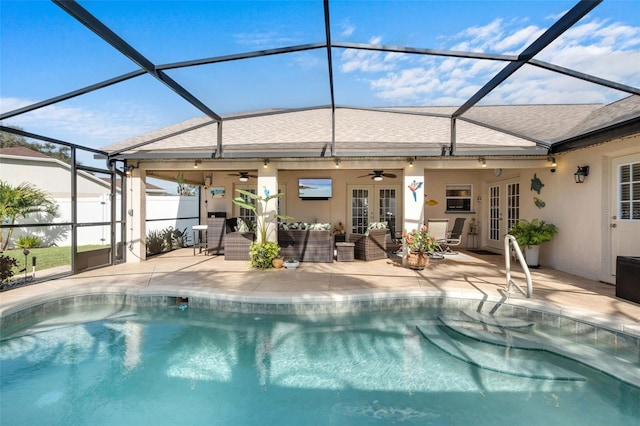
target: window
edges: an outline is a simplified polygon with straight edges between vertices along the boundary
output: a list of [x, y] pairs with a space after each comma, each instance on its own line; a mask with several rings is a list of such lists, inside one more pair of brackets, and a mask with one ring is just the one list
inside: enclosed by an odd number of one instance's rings
[[472, 185], [468, 184], [446, 184], [446, 212], [471, 212], [472, 200]]
[[[237, 208], [237, 212], [236, 216], [242, 219], [245, 223], [250, 224], [256, 224], [256, 218], [254, 212], [248, 209], [243, 208], [238, 206], [234, 206]], [[236, 189], [242, 189], [253, 194], [256, 194], [256, 188], [249, 186], [236, 186]], [[242, 198], [246, 201], [255, 204], [255, 200], [250, 199], [249, 197], [241, 194], [237, 195]]]
[[632, 163], [630, 164], [625, 164], [620, 166], [619, 170], [620, 194], [619, 198], [620, 202], [619, 209], [621, 220], [640, 220], [640, 163]]

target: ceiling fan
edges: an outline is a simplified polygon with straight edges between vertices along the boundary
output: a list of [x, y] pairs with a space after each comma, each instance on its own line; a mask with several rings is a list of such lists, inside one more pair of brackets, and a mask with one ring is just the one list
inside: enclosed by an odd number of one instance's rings
[[383, 177], [394, 178], [396, 178], [396, 174], [390, 173], [386, 173], [385, 174], [383, 170], [374, 170], [373, 172], [366, 175], [359, 176], [360, 178], [370, 176], [375, 181], [379, 181], [383, 180]]
[[240, 172], [236, 173], [229, 173], [228, 176], [238, 176], [240, 181], [242, 182], [246, 182], [250, 179], [248, 178], [258, 178], [256, 177], [258, 176], [249, 174], [249, 172]]

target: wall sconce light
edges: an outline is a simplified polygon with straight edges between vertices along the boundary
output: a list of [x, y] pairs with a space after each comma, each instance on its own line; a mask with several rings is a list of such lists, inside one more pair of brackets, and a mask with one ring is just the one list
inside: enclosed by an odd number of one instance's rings
[[483, 158], [479, 158], [479, 160], [478, 161], [482, 163], [482, 167], [486, 167], [486, 160]]
[[196, 160], [193, 167], [196, 169], [200, 166], [198, 165], [201, 164], [201, 160]]
[[557, 165], [557, 164], [554, 157], [549, 157], [548, 160], [551, 164], [550, 163], [551, 167], [556, 167]]
[[125, 174], [128, 176], [130, 176], [132, 172], [132, 171], [135, 167], [132, 165], [128, 165], [125, 169]]
[[339, 159], [335, 159], [335, 167], [338, 168], [339, 168], [340, 164], [340, 160]]
[[585, 177], [589, 175], [589, 166], [579, 166], [578, 165], [577, 170], [574, 174], [575, 182], [578, 183], [584, 183], [585, 179]]
[[263, 167], [266, 168], [267, 168], [269, 164], [269, 160], [267, 159], [265, 159], [263, 163]]
[[409, 167], [413, 167], [414, 163], [414, 159], [410, 158], [408, 160]]

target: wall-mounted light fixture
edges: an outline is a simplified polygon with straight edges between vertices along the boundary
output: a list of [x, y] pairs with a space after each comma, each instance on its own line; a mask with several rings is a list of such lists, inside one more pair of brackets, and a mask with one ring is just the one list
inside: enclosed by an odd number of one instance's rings
[[584, 183], [585, 179], [585, 177], [589, 175], [589, 166], [579, 166], [578, 165], [577, 170], [574, 174], [575, 182], [578, 183]]
[[334, 164], [335, 162], [335, 167], [338, 168], [339, 168], [340, 164], [340, 160], [339, 159], [335, 159]]
[[132, 172], [135, 167], [132, 165], [127, 165], [125, 169], [125, 174], [128, 176], [130, 176]]
[[269, 163], [269, 159], [265, 159], [263, 163], [263, 167], [266, 168], [268, 167]]
[[479, 158], [479, 160], [478, 160], [481, 164], [482, 167], [486, 167], [486, 160], [483, 158]]
[[556, 167], [557, 165], [557, 164], [554, 157], [549, 157], [548, 160], [550, 162], [550, 166], [552, 167]]
[[414, 159], [412, 158], [410, 158], [406, 161], [408, 161], [409, 167], [413, 167], [414, 163]]
[[201, 163], [201, 160], [196, 160], [194, 163], [194, 169], [197, 169]]

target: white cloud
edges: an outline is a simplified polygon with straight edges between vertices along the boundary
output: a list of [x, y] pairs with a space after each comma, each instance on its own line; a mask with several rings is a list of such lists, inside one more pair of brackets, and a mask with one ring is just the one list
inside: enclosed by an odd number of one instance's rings
[[[374, 96], [396, 104], [420, 101], [425, 104], [445, 105], [454, 101], [459, 104], [472, 95], [508, 63], [500, 61], [480, 60], [409, 55], [384, 55], [380, 52], [352, 51], [344, 51], [340, 68], [345, 73], [355, 73], [354, 77], [367, 80]], [[545, 61], [599, 77], [638, 87], [640, 83], [640, 75], [637, 71], [640, 60], [640, 28], [619, 23], [595, 19], [584, 19], [544, 49], [536, 58]], [[524, 67], [496, 89], [484, 102], [510, 103], [593, 102], [609, 102], [620, 97], [620, 93], [593, 84], [532, 67]], [[547, 29], [518, 20], [507, 22], [501, 19], [496, 19], [486, 25], [470, 27], [456, 34], [438, 36], [445, 49], [480, 52], [494, 52], [504, 54], [517, 54], [539, 37]], [[380, 43], [380, 37], [374, 37], [372, 43]], [[383, 73], [378, 77], [366, 76], [374, 73]]]
[[[122, 102], [115, 102], [107, 104], [103, 104], [98, 108], [91, 110], [76, 106], [68, 106], [57, 104], [38, 109], [3, 121], [2, 125], [20, 127], [27, 131], [86, 146], [99, 147], [158, 128], [157, 115], [138, 105]], [[35, 103], [30, 100], [15, 98], [1, 98], [0, 103], [3, 112], [11, 111]]]
[[521, 29], [497, 42], [494, 46], [494, 51], [501, 51], [505, 52], [510, 51], [519, 51], [533, 42], [545, 31], [537, 26], [528, 26], [528, 27]]
[[338, 33], [339, 37], [343, 38], [347, 38], [351, 36], [355, 31], [356, 27], [348, 21], [343, 21], [337, 26], [339, 30]]
[[233, 37], [238, 44], [258, 47], [294, 44], [297, 39], [296, 37], [282, 32], [274, 31], [255, 31], [251, 32], [239, 33], [233, 34]]

